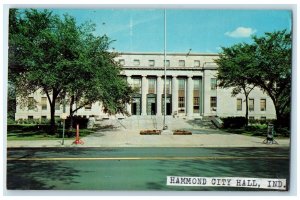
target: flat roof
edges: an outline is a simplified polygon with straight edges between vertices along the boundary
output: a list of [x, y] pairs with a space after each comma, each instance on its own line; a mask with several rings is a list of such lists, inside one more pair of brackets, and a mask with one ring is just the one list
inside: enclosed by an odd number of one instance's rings
[[[187, 53], [189, 52], [185, 53], [180, 52], [176, 53], [178, 52], [172, 52], [168, 53], [167, 51], [166, 55], [168, 56], [172, 55], [171, 56], [181, 55], [179, 56], [188, 56], [186, 55], [191, 56], [217, 56], [220, 54], [216, 53]], [[117, 52], [121, 55], [162, 55], [163, 57], [164, 53], [162, 52]]]

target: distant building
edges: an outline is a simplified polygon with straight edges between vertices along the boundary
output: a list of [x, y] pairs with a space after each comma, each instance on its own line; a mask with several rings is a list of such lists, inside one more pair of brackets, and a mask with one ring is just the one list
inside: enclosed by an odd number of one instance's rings
[[[232, 89], [221, 89], [217, 87], [217, 66], [213, 59], [218, 59], [218, 54], [201, 54], [191, 53], [187, 54], [181, 53], [169, 53], [166, 57], [167, 78], [166, 81], [166, 114], [174, 117], [195, 118], [200, 118], [203, 116], [218, 116], [222, 117], [231, 116], [245, 116], [245, 98], [243, 94], [232, 97], [231, 93]], [[131, 104], [127, 105], [127, 109], [131, 116], [145, 116], [149, 115], [156, 116], [162, 116], [164, 112], [164, 54], [160, 53], [122, 53], [116, 59], [123, 67], [122, 75], [126, 78], [129, 84], [133, 87], [138, 88], [138, 92], [133, 96], [133, 100]], [[273, 119], [276, 117], [274, 105], [269, 96], [258, 88], [254, 88], [249, 97], [249, 119]], [[30, 97], [32, 102], [37, 102], [35, 106], [22, 107], [18, 104], [15, 119], [26, 119], [30, 118], [37, 119], [50, 119], [50, 107], [46, 96], [39, 93], [41, 92], [36, 92]], [[107, 118], [112, 117], [104, 113], [100, 102], [81, 108], [75, 115], [88, 116], [93, 115], [99, 118]], [[63, 112], [61, 104], [56, 104], [56, 114], [57, 118]], [[127, 116], [117, 115], [118, 119]], [[69, 111], [68, 106], [65, 111]]]

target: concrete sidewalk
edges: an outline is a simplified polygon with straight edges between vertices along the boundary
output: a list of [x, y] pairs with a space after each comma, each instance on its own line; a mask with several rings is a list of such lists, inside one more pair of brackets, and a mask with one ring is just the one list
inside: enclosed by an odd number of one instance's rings
[[7, 141], [7, 147], [289, 147], [290, 143], [290, 139], [276, 139], [278, 144], [263, 144], [263, 138], [240, 135], [223, 132], [219, 130], [203, 129], [191, 130], [193, 134], [191, 135], [139, 135], [140, 130], [133, 129], [129, 130], [128, 129], [122, 130], [114, 129], [116, 130], [103, 130], [82, 138], [83, 144], [72, 144], [74, 140], [65, 140], [64, 146], [61, 143], [62, 139], [52, 140], [19, 141]]

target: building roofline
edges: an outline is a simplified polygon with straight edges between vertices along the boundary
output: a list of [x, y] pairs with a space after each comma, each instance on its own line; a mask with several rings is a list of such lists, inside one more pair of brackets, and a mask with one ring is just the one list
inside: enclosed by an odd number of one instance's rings
[[[219, 68], [216, 66], [205, 66], [207, 67], [202, 67], [198, 68], [194, 67], [168, 67], [167, 70], [173, 71], [175, 70], [176, 72], [176, 70], [180, 71], [184, 70], [191, 71], [196, 71], [211, 70], [215, 70]], [[144, 67], [138, 66], [140, 67], [132, 66], [125, 66], [121, 68], [124, 70], [164, 70], [164, 67], [150, 67], [146, 66]]]
[[[172, 52], [168, 53], [167, 51], [166, 55], [169, 56], [179, 56], [177, 55], [184, 56], [217, 56], [220, 54], [216, 53], [192, 53]], [[164, 53], [162, 52], [118, 52], [119, 55], [162, 55], [163, 57]]]

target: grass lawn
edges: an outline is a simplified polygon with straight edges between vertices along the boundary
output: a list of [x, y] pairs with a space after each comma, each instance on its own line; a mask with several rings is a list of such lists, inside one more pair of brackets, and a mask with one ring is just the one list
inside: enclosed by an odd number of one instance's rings
[[[251, 125], [246, 128], [230, 129], [231, 128], [223, 129], [226, 132], [237, 134], [240, 134], [249, 136], [253, 136], [257, 137], [266, 138], [267, 134], [267, 125]], [[275, 132], [274, 137], [279, 138], [285, 138], [289, 137], [289, 135], [288, 130], [284, 129], [280, 129], [276, 131]]]
[[[60, 128], [57, 129], [57, 134], [53, 135], [47, 134], [44, 130], [40, 130], [36, 128], [36, 125], [23, 125], [19, 126], [16, 126], [12, 128], [8, 128], [7, 135], [7, 139], [8, 141], [15, 140], [58, 140], [56, 139], [62, 138], [62, 134], [63, 130]], [[67, 139], [74, 140], [76, 133], [76, 128], [72, 131], [65, 130], [65, 139]], [[81, 129], [79, 133], [80, 133], [80, 137], [83, 137], [90, 134], [95, 132], [95, 130], [91, 129]]]

